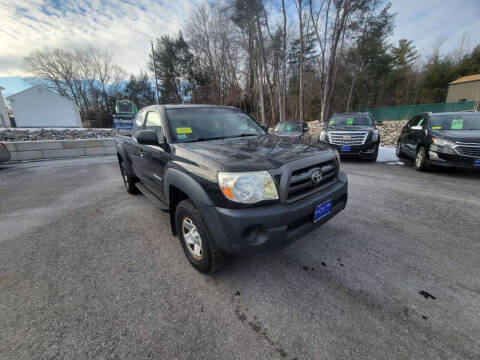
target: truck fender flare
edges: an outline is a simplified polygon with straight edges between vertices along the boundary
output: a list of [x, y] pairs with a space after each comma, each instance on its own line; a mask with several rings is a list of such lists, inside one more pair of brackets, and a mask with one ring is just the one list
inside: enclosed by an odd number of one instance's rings
[[168, 203], [170, 203], [169, 195], [170, 186], [174, 186], [186, 194], [194, 203], [199, 204], [210, 206], [214, 205], [208, 195], [198, 182], [196, 181], [190, 176], [174, 168], [168, 168], [165, 175], [165, 192], [167, 199]]
[[124, 150], [122, 146], [119, 146], [118, 143], [116, 147], [117, 151], [117, 156], [119, 160], [123, 162], [128, 175], [133, 176], [135, 176], [131, 162], [127, 154]]

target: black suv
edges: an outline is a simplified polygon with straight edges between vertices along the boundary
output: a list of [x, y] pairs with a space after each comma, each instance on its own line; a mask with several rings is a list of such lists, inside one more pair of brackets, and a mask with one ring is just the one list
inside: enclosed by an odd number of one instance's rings
[[375, 162], [378, 155], [380, 140], [379, 132], [376, 128], [374, 120], [370, 113], [359, 112], [349, 113], [334, 114], [328, 121], [325, 130], [320, 133], [319, 142], [325, 142], [337, 150], [338, 150], [341, 156], [363, 158]]
[[304, 135], [304, 133], [308, 132], [309, 129], [307, 124], [303, 122], [279, 122], [274, 129], [274, 134], [280, 136], [284, 136], [302, 138]]
[[192, 264], [201, 272], [213, 272], [221, 266], [225, 253], [243, 253], [272, 251], [281, 249], [327, 221], [346, 207], [348, 182], [346, 175], [339, 170], [340, 159], [335, 151], [327, 146], [306, 142], [295, 138], [281, 137], [268, 134], [248, 116], [235, 108], [206, 105], [162, 105], [143, 108], [136, 116], [132, 137], [117, 136], [117, 153], [120, 167], [126, 188], [129, 193], [140, 191], [162, 209], [170, 213], [171, 228], [174, 235], [179, 236], [185, 253]]
[[432, 165], [438, 166], [472, 168], [480, 169], [480, 113], [469, 111], [463, 112], [435, 113], [425, 113], [414, 116], [404, 127], [397, 144], [397, 157], [409, 157], [415, 160], [414, 165], [416, 170], [426, 170]]

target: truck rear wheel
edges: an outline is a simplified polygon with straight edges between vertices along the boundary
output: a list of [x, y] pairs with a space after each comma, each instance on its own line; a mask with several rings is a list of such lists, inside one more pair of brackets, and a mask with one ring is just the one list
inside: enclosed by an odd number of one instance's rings
[[176, 231], [179, 236], [182, 247], [190, 263], [199, 271], [203, 273], [213, 273], [220, 269], [224, 262], [225, 256], [225, 252], [217, 247], [199, 211], [190, 200], [183, 200], [176, 206], [175, 221]]
[[122, 162], [120, 162], [120, 168], [125, 187], [128, 193], [133, 194], [137, 194], [139, 191], [135, 185], [135, 180], [129, 175], [128, 174], [124, 165], [122, 160]]

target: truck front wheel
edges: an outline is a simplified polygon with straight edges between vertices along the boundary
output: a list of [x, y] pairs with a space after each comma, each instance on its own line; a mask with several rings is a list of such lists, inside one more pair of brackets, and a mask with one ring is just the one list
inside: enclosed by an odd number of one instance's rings
[[183, 200], [177, 205], [175, 215], [175, 221], [176, 231], [179, 237], [183, 249], [190, 263], [199, 271], [203, 273], [213, 273], [220, 269], [224, 262], [225, 257], [225, 253], [217, 247], [199, 211], [190, 200]]

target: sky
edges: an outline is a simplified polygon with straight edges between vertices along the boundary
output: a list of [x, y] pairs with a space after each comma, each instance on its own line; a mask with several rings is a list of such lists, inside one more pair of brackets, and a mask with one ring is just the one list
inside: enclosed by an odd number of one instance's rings
[[[113, 53], [115, 62], [130, 73], [137, 73], [146, 69], [150, 47], [149, 41], [164, 34], [176, 32], [182, 27], [189, 15], [202, 0], [91, 0], [0, 0], [0, 85], [5, 88], [4, 95], [9, 95], [28, 87], [28, 83], [22, 79], [27, 76], [21, 67], [23, 57], [36, 50], [47, 48], [81, 49], [93, 46], [99, 48], [108, 50]], [[389, 41], [394, 43], [403, 38], [412, 40], [421, 54], [428, 54], [437, 44], [442, 43], [442, 51], [449, 52], [457, 48], [464, 36], [470, 41], [466, 44], [474, 45], [480, 31], [480, 0], [392, 0], [392, 12], [397, 13], [395, 30]]]

